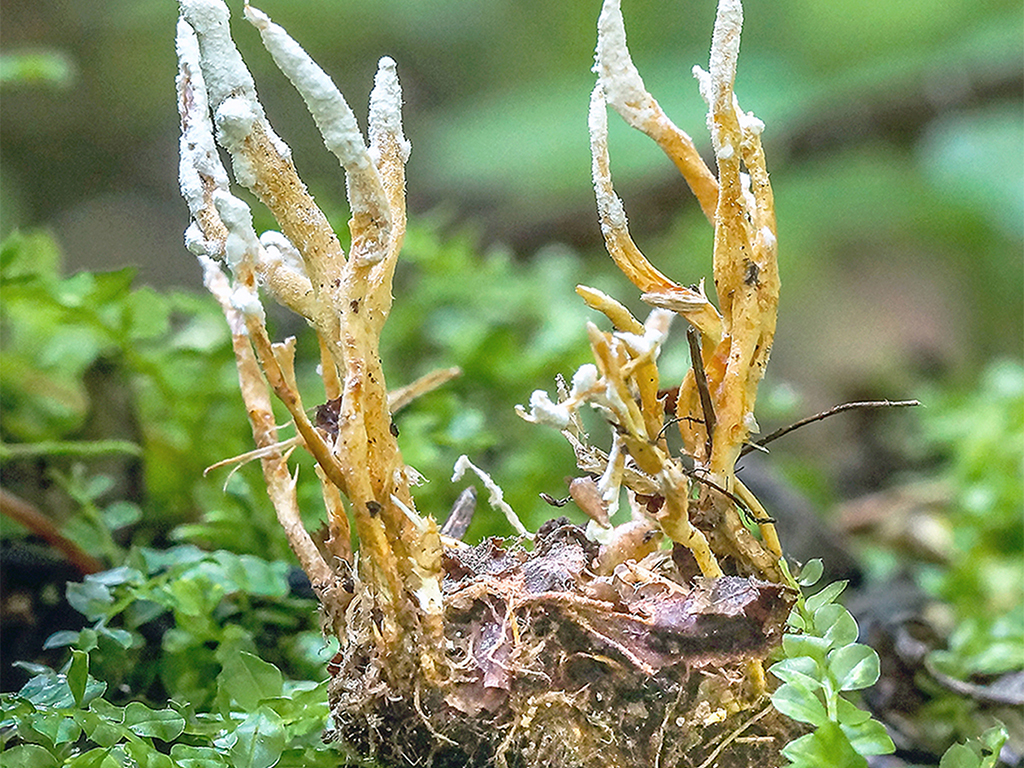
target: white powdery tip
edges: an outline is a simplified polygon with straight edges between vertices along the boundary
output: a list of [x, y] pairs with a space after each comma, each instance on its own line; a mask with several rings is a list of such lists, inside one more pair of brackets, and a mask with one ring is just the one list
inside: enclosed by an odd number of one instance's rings
[[735, 76], [743, 19], [743, 12], [740, 0], [720, 0], [713, 32], [709, 63], [709, 70], [711, 77], [712, 99], [717, 102], [725, 98], [731, 92]]
[[581, 365], [572, 378], [570, 397], [575, 398], [586, 392], [595, 388], [598, 382], [599, 374], [597, 367], [591, 363]]
[[[369, 132], [371, 145], [375, 145], [382, 134], [390, 134], [398, 144], [400, 159], [403, 163], [407, 162], [411, 152], [411, 144], [404, 136], [402, 130], [402, 92], [397, 73], [397, 64], [390, 56], [384, 56], [379, 61], [369, 105]], [[375, 146], [374, 150], [379, 151]]]
[[246, 3], [243, 10], [244, 18], [260, 30], [272, 23], [268, 15], [260, 10]]
[[644, 323], [645, 331], [645, 335], [653, 335], [657, 336], [659, 343], [663, 343], [667, 336], [675, 314], [665, 309], [657, 308], [651, 311]]
[[711, 99], [711, 78], [710, 74], [698, 65], [694, 65], [692, 69], [692, 75], [697, 80], [699, 93], [704, 101], [710, 105]]
[[242, 95], [255, 103], [255, 88], [253, 80], [231, 38], [229, 24], [229, 12], [225, 3], [220, 0], [180, 0], [181, 14], [194, 29], [199, 39], [203, 71], [211, 102], [215, 104], [232, 95]]
[[183, 15], [194, 28], [201, 29], [205, 32], [219, 25], [227, 26], [230, 14], [227, 5], [221, 0], [180, 0], [179, 4]]
[[660, 352], [660, 348], [667, 336], [673, 313], [664, 309], [653, 309], [644, 324], [645, 332], [641, 335], [625, 332], [616, 332], [614, 336], [618, 338], [635, 354], [640, 356], [652, 353], [657, 357]]
[[176, 26], [176, 53], [180, 61], [186, 62], [194, 67], [198, 67], [200, 60], [200, 52], [198, 40], [194, 28], [183, 18], [179, 16]]
[[564, 405], [553, 402], [544, 390], [535, 390], [530, 396], [530, 410], [528, 415], [521, 406], [517, 407], [517, 413], [533, 423], [552, 426], [560, 430], [564, 429], [569, 425], [571, 417], [569, 409]]
[[245, 17], [259, 30], [263, 43], [277, 66], [299, 92], [319, 129], [328, 149], [335, 154], [344, 166], [369, 164], [365, 143], [359, 130], [354, 114], [331, 79], [296, 41], [281, 27], [270, 20], [266, 14], [248, 6]]
[[737, 113], [740, 126], [744, 134], [748, 134], [754, 137], [759, 136], [763, 133], [765, 126], [764, 122], [758, 118], [751, 112], [744, 112], [737, 110]]
[[641, 77], [632, 60], [627, 47], [625, 28], [619, 0], [606, 0], [599, 17], [598, 26], [598, 41], [596, 50], [594, 71], [598, 74], [607, 100], [623, 117], [638, 119], [647, 110], [650, 99]]

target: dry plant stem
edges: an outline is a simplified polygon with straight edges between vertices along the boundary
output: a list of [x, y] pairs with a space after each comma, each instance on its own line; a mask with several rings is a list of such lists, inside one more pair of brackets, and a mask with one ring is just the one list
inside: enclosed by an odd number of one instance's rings
[[392, 415], [416, 399], [429, 392], [462, 375], [462, 370], [456, 366], [450, 368], [434, 370], [403, 387], [388, 393], [388, 404]]
[[804, 418], [786, 427], [782, 428], [755, 442], [744, 446], [740, 453], [741, 457], [754, 450], [762, 449], [769, 443], [799, 428], [849, 410], [856, 409], [915, 407], [922, 404], [917, 400], [895, 401], [881, 400], [879, 401], [860, 401], [847, 403], [835, 406], [812, 416]]

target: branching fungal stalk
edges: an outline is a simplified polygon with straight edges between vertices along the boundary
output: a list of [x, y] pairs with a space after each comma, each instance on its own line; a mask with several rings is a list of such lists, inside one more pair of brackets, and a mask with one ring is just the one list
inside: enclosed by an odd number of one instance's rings
[[[347, 103], [323, 70], [265, 13], [246, 5], [243, 11], [278, 66], [298, 90], [346, 177], [352, 247], [348, 255], [295, 171], [287, 145], [272, 130], [228, 29], [228, 11], [222, 0], [180, 0], [178, 97], [181, 119], [181, 187], [193, 220], [185, 237], [230, 325], [242, 395], [250, 421], [268, 492], [286, 536], [322, 603], [326, 629], [338, 636], [342, 648], [328, 666], [333, 729], [328, 734], [385, 763], [483, 766], [671, 766], [772, 764], [790, 725], [767, 707], [761, 662], [779, 641], [794, 595], [782, 576], [781, 551], [769, 515], [735, 475], [734, 463], [756, 426], [752, 411], [773, 339], [779, 287], [773, 206], [756, 117], [741, 112], [733, 90], [742, 13], [738, 0], [720, 0], [708, 73], [696, 69], [718, 163], [717, 177], [647, 91], [628, 53], [618, 0], [607, 0], [601, 12], [589, 126], [599, 219], [608, 253], [653, 309], [643, 323], [610, 295], [577, 285], [582, 300], [612, 322], [609, 331], [589, 322], [586, 330], [594, 361], [559, 383], [557, 399], [538, 389], [520, 416], [561, 430], [573, 449], [581, 476], [570, 480], [569, 497], [591, 519], [585, 530], [559, 517], [529, 532], [489, 474], [462, 456], [451, 482], [473, 472], [517, 535], [472, 546], [460, 541], [475, 507], [475, 491], [463, 491], [444, 528], [416, 508], [411, 488], [420, 476], [403, 462], [391, 413], [458, 373], [457, 368], [433, 373], [393, 393], [386, 389], [379, 352], [380, 334], [392, 306], [391, 282], [406, 228], [405, 165], [411, 148], [401, 129], [401, 93], [394, 60], [382, 58], [370, 98], [368, 143]], [[607, 139], [607, 105], [656, 141], [682, 173], [715, 229], [713, 273], [719, 308], [707, 298], [702, 280], [688, 288], [655, 269], [631, 238], [623, 204], [613, 190]], [[312, 421], [296, 382], [294, 338], [275, 344], [267, 333], [261, 292], [304, 317], [317, 335], [323, 389]], [[302, 525], [289, 453], [301, 445], [314, 457], [328, 520], [327, 540], [316, 543]], [[689, 324], [694, 364], [672, 398], [665, 391], [657, 361], [676, 314]], [[275, 215], [281, 231], [256, 234], [248, 206], [233, 193], [216, 144], [229, 153], [235, 178]], [[730, 749], [734, 762], [722, 762], [715, 730], [755, 725], [761, 741]], [[611, 429], [607, 451], [590, 442], [578, 413], [584, 404], [595, 409]], [[282, 441], [270, 407], [273, 395], [287, 408], [298, 434]], [[665, 430], [678, 423], [683, 453], [670, 450]], [[760, 537], [744, 526], [740, 508], [760, 525]], [[616, 521], [624, 496], [630, 520]]]
[[[287, 145], [273, 132], [257, 99], [253, 82], [228, 33], [228, 8], [218, 0], [182, 0], [179, 27], [179, 102], [182, 120], [182, 187], [193, 217], [190, 244], [200, 256], [228, 264], [233, 286], [226, 288], [218, 267], [207, 260], [207, 282], [234, 324], [240, 380], [258, 443], [277, 442], [269, 423], [268, 384], [288, 408], [307, 449], [315, 456], [324, 483], [333, 537], [321, 555], [296, 520], [293, 483], [280, 458], [264, 459], [265, 478], [289, 539], [317, 589], [329, 592], [352, 565], [348, 518], [338, 490], [347, 498], [360, 546], [360, 567], [382, 616], [381, 637], [386, 647], [400, 647], [403, 636], [421, 625], [439, 640], [438, 602], [423, 595], [438, 595], [441, 551], [431, 520], [418, 516], [409, 489], [409, 477], [390, 427], [388, 400], [378, 352], [379, 333], [391, 307], [391, 279], [405, 231], [404, 165], [410, 151], [401, 129], [401, 93], [393, 60], [382, 58], [371, 97], [369, 148], [349, 108], [328, 77], [282, 29], [249, 5], [244, 11], [277, 63], [302, 94], [325, 139], [345, 170], [351, 210], [352, 249], [347, 259], [328, 222], [296, 174]], [[276, 300], [303, 315], [315, 329], [321, 346], [326, 399], [342, 398], [335, 436], [310, 423], [296, 386], [290, 353], [267, 338], [256, 284], [262, 284]], [[283, 232], [256, 237], [246, 205], [232, 195], [212, 141], [214, 125], [218, 142], [230, 152], [237, 180], [253, 192], [275, 215]], [[426, 648], [420, 660], [433, 676], [442, 664]], [[419, 609], [411, 609], [406, 586], [413, 583]]]
[[[618, 0], [607, 0], [600, 15], [595, 68], [599, 80], [591, 98], [590, 124], [594, 185], [607, 251], [649, 304], [675, 312], [700, 332], [699, 358], [679, 389], [674, 413], [684, 441], [684, 451], [708, 478], [695, 502], [690, 501], [689, 482], [658, 440], [665, 413], [650, 391], [650, 382], [658, 380], [653, 358], [641, 365], [636, 350], [610, 336], [596, 344], [595, 330], [590, 333], [603, 381], [614, 387], [622, 404], [639, 404], [646, 432], [631, 429], [636, 420], [615, 412], [611, 420], [618, 438], [626, 443], [632, 464], [657, 480], [666, 503], [657, 521], [669, 537], [692, 551], [706, 577], [721, 574], [714, 552], [733, 558], [742, 568], [779, 582], [782, 577], [776, 562], [782, 553], [772, 523], [762, 522], [760, 542], [748, 533], [731, 498], [713, 490], [715, 485], [735, 495], [756, 511], [763, 508], [735, 476], [734, 463], [756, 425], [753, 410], [758, 386], [767, 363], [775, 328], [779, 286], [773, 200], [760, 139], [763, 124], [752, 115], [741, 112], [733, 90], [742, 19], [740, 0], [721, 0], [716, 18], [708, 72], [693, 69], [709, 108], [708, 123], [718, 164], [718, 182], [694, 149], [692, 141], [667, 118], [653, 96], [646, 90], [627, 50], [624, 25]], [[667, 278], [644, 257], [629, 233], [624, 209], [612, 186], [607, 141], [606, 104], [612, 106], [628, 123], [654, 138], [677, 166], [715, 226], [713, 273], [721, 310], [715, 308], [700, 289], [687, 288]], [[605, 313], [622, 335], [635, 332], [636, 321], [600, 293], [581, 286], [578, 290], [592, 307]], [[692, 502], [715, 524], [705, 533], [690, 524]], [[601, 390], [567, 404], [576, 407]]]

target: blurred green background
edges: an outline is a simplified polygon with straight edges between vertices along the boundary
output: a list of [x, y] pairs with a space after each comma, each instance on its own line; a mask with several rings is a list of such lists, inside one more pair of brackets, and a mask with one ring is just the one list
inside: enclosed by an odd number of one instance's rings
[[[934, 387], [970, 388], [990, 359], [1020, 356], [1024, 331], [1024, 120], [1022, 116], [1022, 14], [1019, 2], [748, 0], [737, 88], [742, 105], [766, 121], [766, 148], [777, 200], [783, 289], [778, 335], [760, 414], [765, 429], [855, 397], [922, 397]], [[478, 459], [536, 439], [557, 453], [566, 475], [573, 470], [568, 450], [508, 415], [510, 406], [586, 359], [585, 309], [572, 290], [576, 281], [596, 284], [643, 312], [631, 285], [615, 273], [601, 246], [591, 189], [586, 117], [598, 3], [575, 0], [352, 0], [348, 2], [266, 0], [260, 6], [289, 31], [335, 79], [362, 121], [377, 59], [386, 53], [397, 60], [406, 100], [405, 129], [414, 146], [407, 175], [412, 223], [386, 361], [391, 383], [402, 384], [434, 365], [463, 365], [468, 373], [452, 390], [404, 416], [424, 438], [407, 447], [412, 463], [448, 468], [460, 452]], [[199, 269], [181, 245], [188, 214], [177, 193], [177, 119], [174, 94], [174, 3], [136, 0], [91, 3], [9, 0], [2, 5], [0, 230], [44, 228], [56, 238], [66, 271], [138, 267], [135, 285], [199, 288]], [[640, 247], [659, 268], [685, 284], [709, 275], [711, 232], [685, 187], [657, 148], [612, 117], [612, 170]], [[707, 150], [704, 109], [689, 69], [706, 63], [715, 3], [626, 0], [623, 8], [631, 50], [646, 83], [675, 121]], [[233, 29], [275, 128], [290, 143], [301, 175], [339, 228], [346, 220], [343, 179], [297, 96], [274, 66], [233, 2]], [[785, 451], [810, 463], [824, 482], [856, 488], [868, 462], [853, 420], [794, 434]], [[519, 505], [534, 509], [538, 490], [510, 459], [495, 476]], [[666, 360], [667, 372], [680, 376], [687, 362], [683, 352]], [[281, 318], [278, 335], [302, 330]], [[257, 210], [258, 227], [273, 223]]]
[[[830, 567], [854, 564], [896, 606], [895, 578], [906, 576], [944, 605], [942, 668], [960, 680], [1018, 670], [1024, 641], [1021, 510], [1024, 505], [1024, 21], [1019, 1], [927, 0], [748, 0], [737, 87], [742, 106], [762, 117], [777, 206], [783, 288], [777, 338], [756, 413], [764, 433], [845, 400], [920, 398], [925, 409], [846, 414], [773, 443], [771, 463], [784, 480], [764, 500], [773, 516], [811, 510], [797, 526]], [[220, 662], [241, 647], [268, 659], [294, 680], [319, 678], [329, 653], [313, 625], [313, 603], [277, 561], [295, 563], [252, 463], [236, 474], [203, 469], [252, 448], [223, 316], [201, 287], [199, 267], [181, 244], [188, 213], [178, 194], [173, 1], [4, 0], [0, 10], [0, 491], [23, 498], [105, 567], [131, 565], [100, 575], [108, 603], [83, 607], [75, 572], [7, 517], [2, 519], [3, 658], [62, 663], [68, 642], [91, 649], [75, 609], [107, 633], [92, 653], [93, 675], [110, 683], [110, 697], [210, 702], [236, 670]], [[593, 285], [646, 312], [603, 250], [592, 194], [586, 120], [599, 0], [267, 1], [261, 7], [292, 33], [336, 80], [362, 121], [377, 59], [393, 55], [404, 87], [411, 221], [382, 345], [388, 383], [395, 388], [434, 368], [461, 365], [466, 375], [395, 415], [405, 459], [430, 481], [414, 493], [419, 508], [442, 519], [469, 478], [449, 484], [453, 463], [462, 452], [491, 474], [531, 530], [556, 514], [537, 494], [562, 497], [575, 461], [560, 435], [517, 419], [512, 408], [589, 359], [584, 322], [595, 318], [572, 291], [577, 282]], [[655, 146], [611, 116], [612, 171], [639, 246], [662, 271], [686, 285], [710, 274], [712, 232], [674, 169]], [[706, 62], [715, 2], [623, 0], [631, 50], [651, 92], [706, 153], [705, 109], [689, 70]], [[232, 26], [273, 125], [290, 144], [300, 173], [338, 230], [345, 230], [344, 180], [302, 105], [244, 20]], [[926, 725], [917, 741], [935, 753], [987, 726], [964, 696], [939, 695], [913, 716]], [[320, 403], [314, 341], [301, 322], [282, 311], [270, 313], [273, 336], [299, 336], [299, 373], [306, 406]], [[322, 524], [323, 505], [309, 460], [298, 457], [300, 505], [310, 531]], [[138, 633], [155, 620], [149, 601], [165, 580], [186, 585], [163, 606], [177, 615], [161, 641]], [[660, 361], [666, 387], [678, 381], [689, 364], [678, 324]], [[477, 513], [466, 540], [510, 532], [500, 514]], [[837, 547], [811, 523], [817, 510], [849, 537]], [[0, 689], [16, 690], [28, 675], [0, 666]], [[257, 228], [274, 228], [268, 213], [255, 207]], [[761, 471], [749, 457], [744, 479]]]

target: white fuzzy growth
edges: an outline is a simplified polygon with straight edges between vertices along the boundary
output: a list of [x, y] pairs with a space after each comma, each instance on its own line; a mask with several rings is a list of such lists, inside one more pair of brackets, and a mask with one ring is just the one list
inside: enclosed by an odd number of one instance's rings
[[205, 205], [203, 176], [212, 179], [217, 187], [227, 189], [229, 181], [216, 150], [205, 83], [201, 69], [199, 44], [194, 30], [183, 18], [177, 22], [176, 47], [179, 64], [178, 87], [179, 107], [182, 112], [182, 134], [180, 140], [180, 156], [179, 175], [182, 194], [193, 216]]
[[760, 428], [753, 413], [749, 411], [745, 415], [743, 420], [744, 426], [748, 431], [749, 433], [756, 434], [760, 432]]
[[655, 360], [660, 353], [660, 349], [666, 338], [674, 313], [664, 309], [653, 309], [644, 324], [645, 330], [643, 336], [625, 332], [616, 332], [614, 335], [621, 340], [638, 356], [653, 353]]
[[338, 156], [343, 165], [368, 163], [365, 145], [354, 115], [341, 94], [328, 76], [290, 36], [278, 25], [272, 22], [266, 14], [250, 6], [246, 6], [244, 13], [247, 20], [259, 30], [264, 45], [271, 54], [276, 64], [301, 94], [321, 132], [328, 148]]
[[369, 101], [369, 127], [370, 151], [375, 160], [379, 159], [381, 141], [390, 140], [396, 141], [401, 162], [407, 163], [411, 150], [411, 143], [403, 136], [402, 119], [402, 94], [395, 61], [386, 55], [380, 59]]
[[231, 306], [241, 313], [243, 316], [256, 318], [261, 324], [265, 323], [265, 316], [262, 304], [256, 292], [245, 286], [240, 285], [235, 288], [231, 295]]
[[560, 430], [565, 429], [569, 424], [571, 417], [569, 409], [564, 405], [553, 402], [544, 390], [536, 390], [531, 394], [529, 414], [522, 406], [516, 406], [516, 411], [522, 418], [533, 423], [552, 426]]
[[710, 106], [711, 98], [711, 75], [698, 65], [694, 65], [692, 69], [692, 75], [697, 80], [699, 93], [704, 101]]
[[[228, 190], [229, 180], [216, 148], [205, 83], [202, 73], [199, 43], [194, 30], [183, 18], [177, 22], [176, 47], [179, 64], [179, 72], [177, 80], [178, 98], [182, 129], [179, 144], [179, 179], [181, 192], [194, 219], [199, 215], [208, 203], [206, 188], [211, 182], [215, 189]], [[194, 254], [214, 255], [218, 247], [207, 241], [201, 228], [195, 221], [185, 231], [185, 243], [188, 250]]]
[[200, 227], [196, 222], [192, 222], [186, 229], [184, 235], [184, 241], [187, 250], [194, 255], [199, 256], [206, 256], [211, 255], [209, 252], [209, 245], [204, 236]]
[[628, 122], [634, 126], [645, 123], [654, 117], [654, 103], [628, 51], [625, 29], [619, 0], [605, 0], [598, 21], [598, 40], [596, 49], [594, 70], [599, 76], [599, 81], [608, 103]]
[[734, 149], [731, 143], [724, 143], [716, 149], [716, 158], [719, 160], [729, 160], [734, 154]]
[[477, 475], [489, 492], [488, 502], [494, 508], [502, 511], [508, 521], [520, 535], [531, 538], [532, 536], [523, 525], [515, 512], [504, 500], [502, 490], [488, 474], [470, 462], [466, 455], [461, 455], [455, 464], [451, 482], [458, 482], [463, 476], [467, 469], [472, 471]]
[[198, 36], [202, 57], [203, 70], [211, 104], [216, 105], [231, 95], [239, 95], [257, 104], [254, 82], [230, 36], [229, 21], [229, 12], [226, 4], [220, 0], [180, 0], [181, 15], [192, 27]]
[[597, 384], [599, 375], [596, 365], [588, 363], [581, 366], [575, 373], [572, 378], [570, 397], [577, 398], [582, 394], [595, 388]]
[[735, 78], [743, 19], [743, 10], [740, 0], [720, 0], [713, 32], [709, 63], [709, 70], [711, 77], [711, 98], [718, 110], [723, 110], [727, 107], [726, 100], [730, 101]]
[[228, 233], [225, 249], [227, 264], [234, 273], [243, 261], [255, 262], [258, 256], [259, 242], [253, 229], [251, 211], [246, 203], [227, 192], [218, 192], [214, 196], [214, 203]]
[[265, 13], [246, 5], [245, 18], [259, 30], [263, 43], [278, 67], [292, 83], [304, 100], [323, 138], [326, 147], [336, 156], [348, 175], [350, 201], [354, 213], [367, 213], [373, 218], [388, 223], [389, 209], [380, 176], [372, 161], [352, 110], [331, 79], [287, 33], [284, 29], [272, 22]]
[[[198, 38], [203, 75], [210, 104], [214, 110], [219, 142], [231, 153], [234, 172], [238, 181], [249, 188], [256, 182], [256, 176], [250, 160], [243, 151], [243, 142], [248, 134], [243, 131], [244, 126], [250, 130], [257, 122], [262, 126], [264, 134], [281, 157], [290, 159], [290, 149], [271, 129], [258, 100], [253, 80], [231, 38], [227, 5], [220, 0], [180, 0], [181, 16], [193, 27]], [[224, 103], [227, 99], [233, 101], [224, 110]]]
[[282, 265], [291, 270], [305, 276], [305, 265], [298, 250], [285, 235], [277, 231], [269, 230], [259, 236], [259, 241], [265, 250], [267, 260], [272, 261], [279, 261]]
[[609, 381], [601, 397], [594, 399], [598, 404], [609, 411], [614, 416], [613, 420], [616, 424], [621, 423], [620, 414], [624, 416], [628, 414], [629, 410], [626, 404], [622, 399], [617, 389], [613, 383]]
[[198, 254], [197, 259], [203, 271], [203, 282], [212, 295], [220, 301], [227, 300], [230, 295], [228, 283], [226, 277], [221, 269], [219, 264], [212, 258], [203, 254]]
[[774, 252], [777, 247], [777, 237], [767, 225], [760, 228], [760, 237], [764, 248], [770, 252]]
[[609, 163], [607, 141], [607, 113], [602, 89], [599, 83], [592, 92], [588, 116], [588, 124], [590, 135], [592, 158], [592, 172], [598, 209], [603, 231], [607, 234], [611, 231], [624, 231], [627, 226], [627, 219], [622, 202], [615, 194], [607, 169]]
[[745, 139], [761, 136], [765, 128], [764, 122], [758, 118], [751, 112], [744, 112], [738, 109], [736, 109], [740, 127], [744, 134]]

